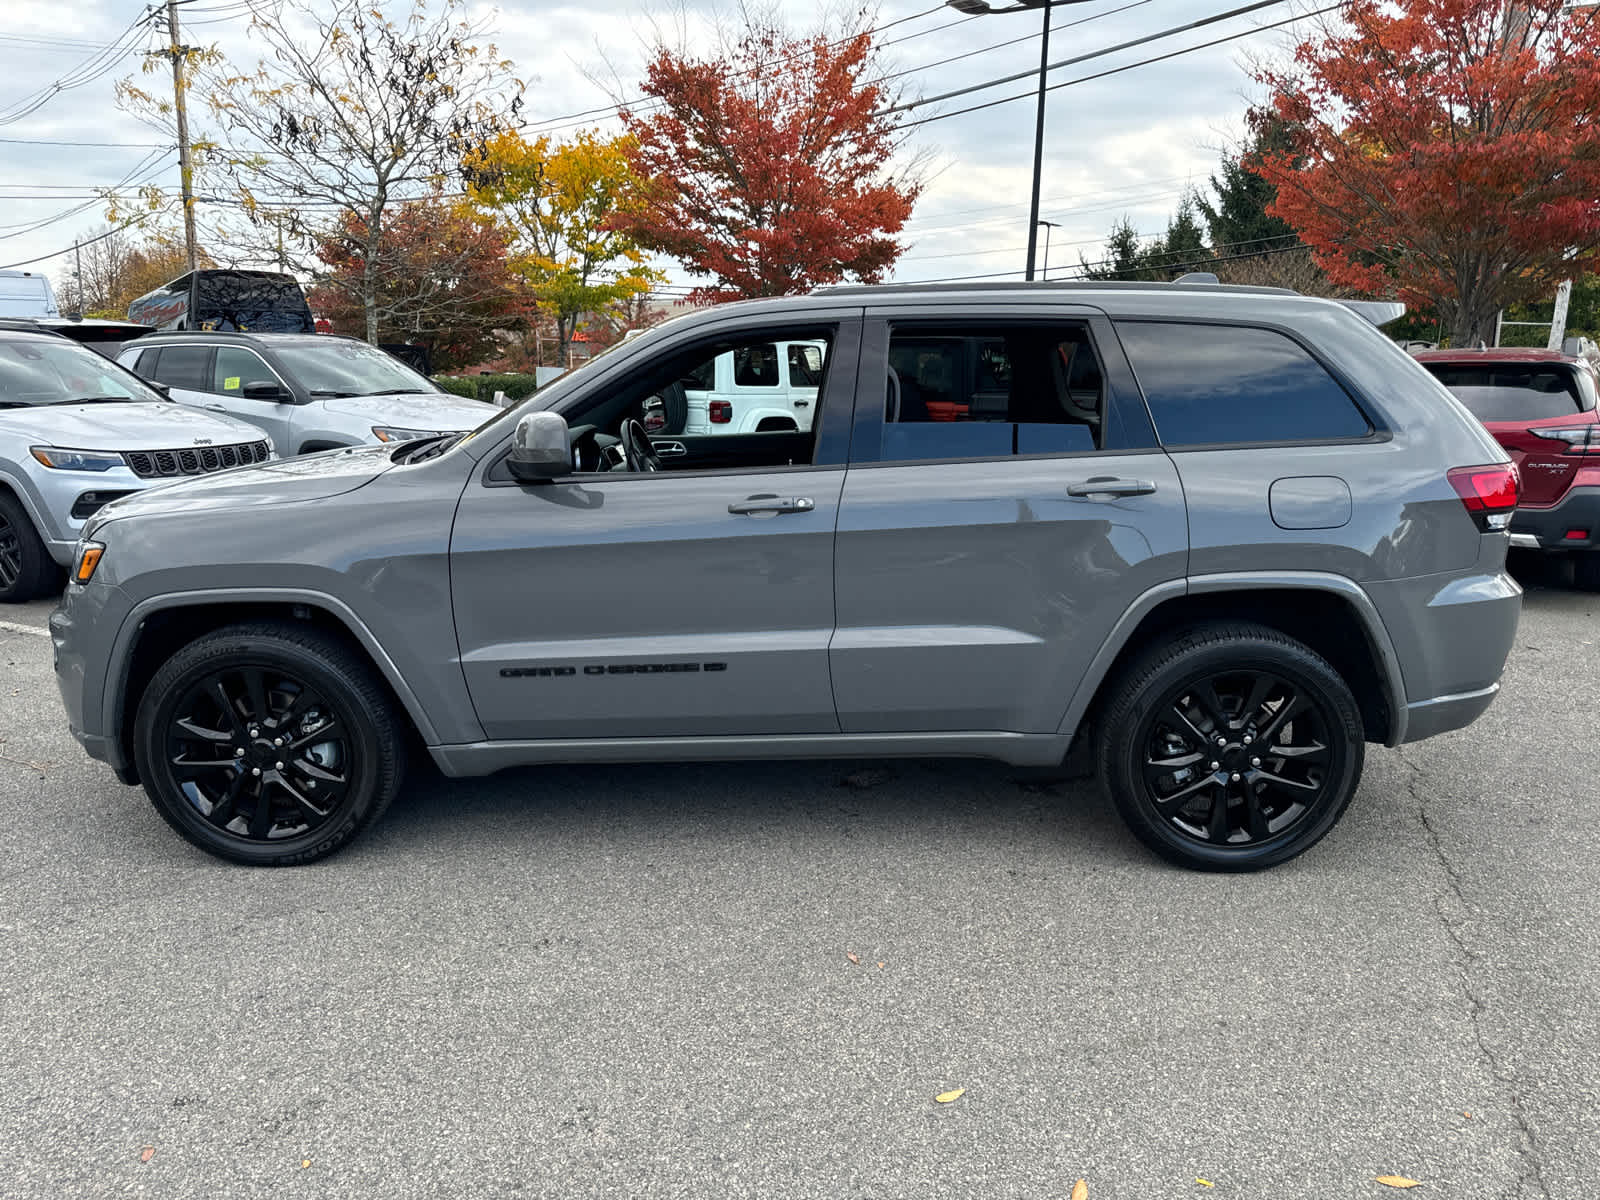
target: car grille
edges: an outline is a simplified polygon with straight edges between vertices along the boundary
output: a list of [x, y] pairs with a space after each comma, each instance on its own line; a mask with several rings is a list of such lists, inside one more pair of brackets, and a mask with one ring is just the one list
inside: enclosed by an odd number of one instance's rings
[[204, 474], [243, 465], [267, 461], [271, 454], [268, 441], [232, 445], [198, 447], [180, 449], [125, 452], [123, 456], [130, 469], [140, 478], [157, 478]]

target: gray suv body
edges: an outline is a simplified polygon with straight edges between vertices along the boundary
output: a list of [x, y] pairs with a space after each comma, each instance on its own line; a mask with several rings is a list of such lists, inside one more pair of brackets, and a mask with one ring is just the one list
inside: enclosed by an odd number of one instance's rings
[[[1490, 704], [1515, 633], [1522, 593], [1503, 569], [1517, 478], [1499, 445], [1418, 364], [1343, 305], [1282, 292], [1178, 284], [859, 288], [721, 307], [672, 321], [593, 362], [467, 436], [338, 451], [242, 471], [107, 507], [87, 527], [81, 553], [100, 555], [87, 583], [72, 583], [51, 622], [67, 718], [83, 746], [127, 781], [142, 779], [163, 816], [190, 841], [240, 862], [297, 863], [331, 852], [376, 816], [396, 789], [406, 742], [416, 740], [451, 777], [548, 762], [822, 756], [984, 755], [1017, 764], [1058, 765], [1078, 740], [1135, 834], [1173, 861], [1215, 870], [1263, 867], [1300, 853], [1330, 829], [1357, 788], [1366, 741], [1395, 745], [1467, 725]], [[717, 353], [808, 339], [827, 349], [813, 430], [649, 439], [638, 417]]]

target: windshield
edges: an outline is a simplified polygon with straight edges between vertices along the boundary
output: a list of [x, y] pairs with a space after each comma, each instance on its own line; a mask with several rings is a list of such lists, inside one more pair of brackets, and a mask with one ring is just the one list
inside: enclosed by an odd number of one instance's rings
[[89, 400], [110, 401], [165, 402], [166, 398], [117, 364], [71, 341], [54, 338], [17, 338], [0, 340], [0, 408], [41, 406]]
[[1565, 416], [1594, 407], [1593, 383], [1587, 374], [1560, 363], [1459, 365], [1443, 364], [1423, 364], [1482, 422], [1526, 421]]
[[309, 392], [356, 396], [400, 392], [440, 393], [440, 389], [429, 380], [386, 352], [365, 343], [338, 339], [319, 343], [301, 342], [273, 346], [278, 359]]

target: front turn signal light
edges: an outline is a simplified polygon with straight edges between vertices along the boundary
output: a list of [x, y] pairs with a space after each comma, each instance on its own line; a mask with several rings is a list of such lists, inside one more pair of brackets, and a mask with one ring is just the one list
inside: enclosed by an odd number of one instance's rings
[[73, 581], [79, 584], [86, 584], [92, 579], [104, 553], [105, 547], [98, 543], [85, 543], [80, 550], [73, 574]]

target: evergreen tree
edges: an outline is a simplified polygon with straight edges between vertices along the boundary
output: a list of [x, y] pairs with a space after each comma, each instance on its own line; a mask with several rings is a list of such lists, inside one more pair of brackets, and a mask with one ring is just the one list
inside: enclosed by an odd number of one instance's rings
[[1221, 176], [1211, 175], [1210, 182], [1218, 200], [1214, 203], [1198, 192], [1195, 198], [1207, 224], [1211, 248], [1220, 258], [1295, 244], [1298, 239], [1295, 231], [1284, 221], [1267, 213], [1266, 209], [1276, 199], [1277, 189], [1246, 165], [1264, 152], [1282, 152], [1290, 145], [1281, 121], [1270, 113], [1254, 113], [1252, 119], [1256, 130], [1249, 145], [1238, 155], [1224, 154], [1220, 167]]

